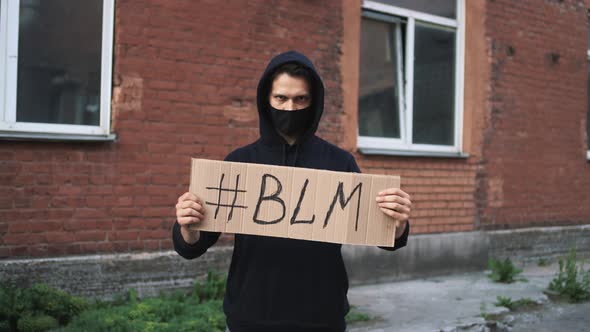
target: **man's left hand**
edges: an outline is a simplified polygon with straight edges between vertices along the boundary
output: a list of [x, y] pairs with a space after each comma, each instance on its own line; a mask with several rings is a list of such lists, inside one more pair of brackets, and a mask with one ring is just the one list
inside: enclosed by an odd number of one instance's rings
[[396, 238], [399, 238], [404, 233], [408, 220], [409, 220], [412, 207], [411, 198], [409, 194], [398, 188], [389, 188], [378, 193], [376, 200], [382, 212], [394, 220], [398, 229], [396, 232]]

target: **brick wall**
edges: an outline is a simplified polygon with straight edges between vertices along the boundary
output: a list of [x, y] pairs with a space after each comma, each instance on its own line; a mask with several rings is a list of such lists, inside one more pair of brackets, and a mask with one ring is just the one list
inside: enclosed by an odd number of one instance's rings
[[269, 59], [280, 52], [291, 49], [300, 50], [313, 59], [330, 92], [326, 99], [326, 115], [320, 129], [322, 136], [337, 143], [339, 138], [341, 98], [338, 62], [342, 24], [339, 2], [239, 1], [116, 1], [112, 117], [117, 141], [104, 143], [42, 142], [0, 141], [0, 257], [37, 256], [57, 256], [88, 253], [171, 249], [170, 232], [177, 197], [188, 189], [189, 157], [221, 159], [234, 148], [253, 141], [258, 137], [258, 124], [255, 100], [257, 82]]
[[529, 225], [564, 225], [590, 222], [590, 164], [586, 159], [587, 142], [586, 131], [587, 94], [587, 41], [588, 29], [587, 8], [582, 1], [530, 0], [516, 1], [487, 1], [487, 16], [486, 23], [492, 72], [489, 97], [491, 108], [484, 135], [482, 168], [479, 175], [477, 202], [482, 224], [485, 228], [518, 227]]
[[[176, 198], [188, 188], [189, 157], [220, 159], [235, 147], [249, 143], [258, 137], [255, 95], [257, 82], [270, 57], [284, 50], [298, 49], [313, 59], [327, 87], [325, 115], [320, 126], [319, 135], [353, 152], [356, 146], [355, 54], [358, 50], [358, 28], [360, 20], [360, 0], [324, 1], [132, 1], [116, 1], [112, 113], [113, 129], [119, 139], [105, 143], [0, 141], [0, 257], [57, 256], [103, 252], [154, 251], [171, 248], [170, 234]], [[552, 225], [589, 222], [590, 218], [590, 166], [585, 158], [586, 66], [586, 8], [581, 1], [503, 1], [467, 0], [463, 147], [469, 159], [367, 156], [354, 153], [364, 173], [401, 174], [403, 188], [411, 194], [416, 207], [412, 217], [413, 233], [468, 231], [481, 228], [520, 227], [542, 223]]]

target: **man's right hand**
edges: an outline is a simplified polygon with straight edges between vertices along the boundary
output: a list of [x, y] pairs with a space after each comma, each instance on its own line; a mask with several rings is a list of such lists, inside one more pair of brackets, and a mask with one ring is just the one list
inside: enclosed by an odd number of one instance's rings
[[203, 221], [205, 211], [199, 198], [195, 195], [189, 192], [186, 192], [178, 198], [178, 201], [176, 205], [176, 215], [177, 221], [181, 227], [181, 232], [184, 239], [187, 243], [192, 244], [198, 241], [199, 237], [199, 232], [188, 229], [188, 225], [194, 224]]

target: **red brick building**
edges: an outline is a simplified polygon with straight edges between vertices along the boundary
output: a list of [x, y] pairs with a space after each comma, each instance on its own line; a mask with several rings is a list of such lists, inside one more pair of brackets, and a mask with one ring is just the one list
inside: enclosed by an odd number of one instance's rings
[[188, 188], [189, 157], [221, 159], [233, 149], [259, 137], [255, 97], [257, 81], [271, 56], [290, 49], [302, 51], [314, 61], [326, 85], [326, 107], [318, 135], [352, 152], [365, 173], [402, 175], [402, 187], [413, 196], [412, 233], [417, 234], [590, 224], [590, 172], [588, 136], [588, 44], [588, 0], [459, 0], [435, 1], [380, 0], [280, 1], [223, 1], [107, 0], [77, 1], [1, 0], [0, 32], [0, 258], [37, 257], [171, 250], [170, 232], [177, 197]]

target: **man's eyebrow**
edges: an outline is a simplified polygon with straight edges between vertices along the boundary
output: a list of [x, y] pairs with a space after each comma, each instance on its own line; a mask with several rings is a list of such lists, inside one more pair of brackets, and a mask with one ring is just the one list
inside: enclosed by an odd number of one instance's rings
[[[292, 97], [294, 98], [301, 97], [305, 97], [309, 98], [312, 96], [308, 93], [302, 93], [300, 94], [296, 94]], [[287, 97], [287, 95], [282, 93], [273, 93], [272, 96], [275, 97]]]

